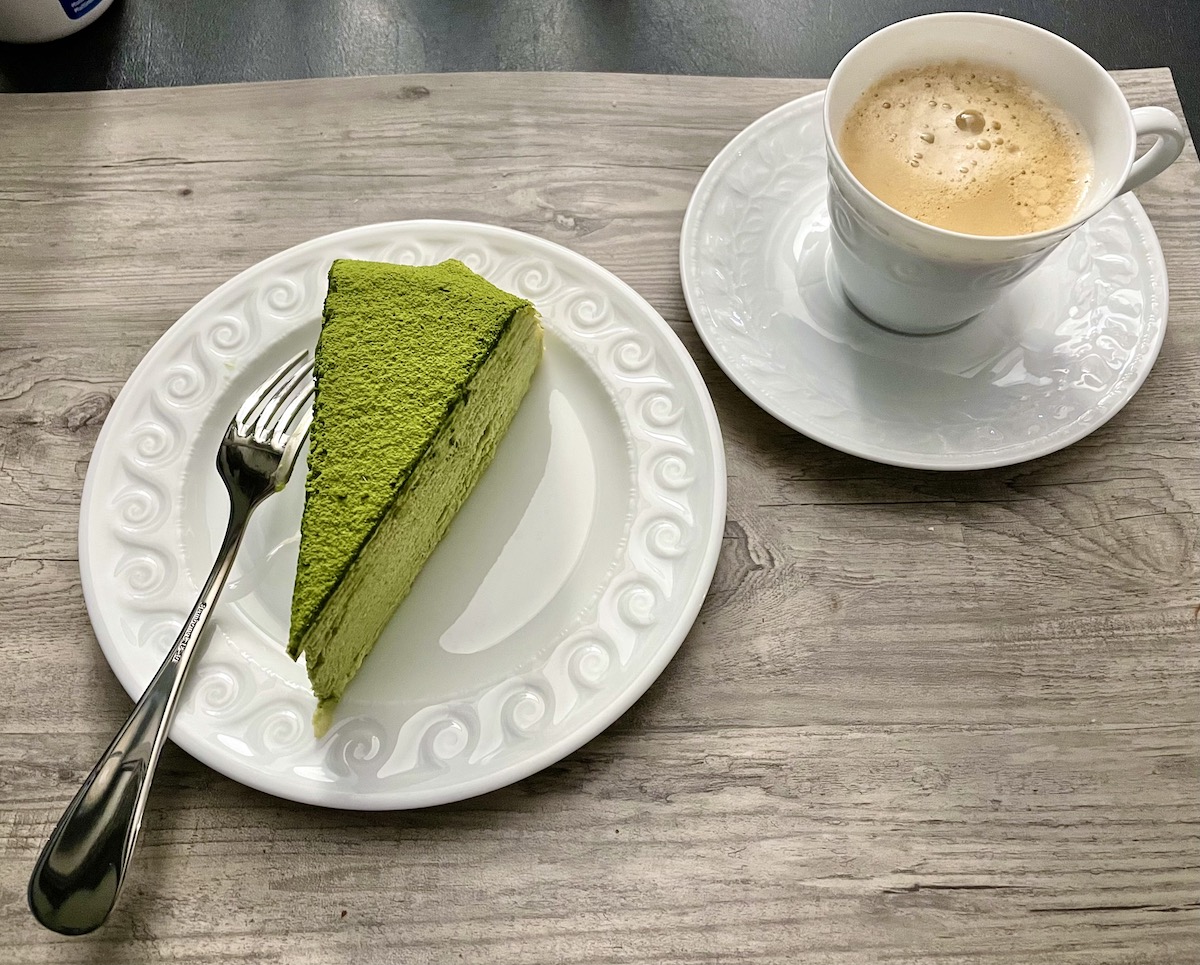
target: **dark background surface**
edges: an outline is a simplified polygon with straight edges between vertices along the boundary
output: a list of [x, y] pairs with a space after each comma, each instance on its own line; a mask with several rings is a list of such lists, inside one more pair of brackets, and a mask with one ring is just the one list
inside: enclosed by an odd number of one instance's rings
[[1085, 49], [1108, 69], [1171, 66], [1191, 128], [1200, 115], [1200, 0], [1015, 0], [995, 3], [933, 2], [926, 0], [463, 0], [120, 0], [96, 22], [74, 36], [41, 46], [0, 45], [0, 90], [30, 92], [202, 84], [309, 77], [451, 71], [552, 70], [784, 77], [827, 77], [843, 53], [864, 36], [897, 19], [940, 10], [971, 9], [1017, 17], [1053, 30]]

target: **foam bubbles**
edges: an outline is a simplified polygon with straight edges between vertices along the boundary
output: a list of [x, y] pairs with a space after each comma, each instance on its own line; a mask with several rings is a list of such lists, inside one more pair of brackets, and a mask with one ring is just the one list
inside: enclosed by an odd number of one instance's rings
[[980, 111], [973, 109], [968, 109], [958, 113], [955, 119], [955, 124], [958, 130], [975, 135], [982, 133], [987, 123], [984, 116]]
[[927, 223], [975, 234], [1016, 234], [1040, 230], [1069, 220], [1088, 184], [1091, 166], [1090, 147], [1066, 116], [1007, 71], [959, 61], [903, 71], [883, 78], [866, 93], [850, 114], [839, 139], [839, 150], [856, 176], [883, 201]]

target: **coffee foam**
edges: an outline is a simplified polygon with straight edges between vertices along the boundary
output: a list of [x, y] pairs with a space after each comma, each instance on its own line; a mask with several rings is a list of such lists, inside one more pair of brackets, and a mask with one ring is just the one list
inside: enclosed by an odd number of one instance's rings
[[889, 205], [925, 223], [965, 233], [983, 235], [1018, 235], [1047, 229], [1069, 222], [1086, 190], [1091, 173], [1091, 152], [1086, 139], [1072, 119], [1012, 74], [992, 67], [960, 61], [895, 71], [874, 84], [859, 98], [844, 124], [837, 146], [848, 167], [870, 192]]

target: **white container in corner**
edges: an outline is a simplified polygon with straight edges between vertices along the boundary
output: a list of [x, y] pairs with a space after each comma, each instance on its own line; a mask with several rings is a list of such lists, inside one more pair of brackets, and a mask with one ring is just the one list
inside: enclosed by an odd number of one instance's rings
[[61, 38], [86, 26], [102, 14], [111, 4], [113, 0], [0, 0], [0, 41], [24, 43], [44, 42]]

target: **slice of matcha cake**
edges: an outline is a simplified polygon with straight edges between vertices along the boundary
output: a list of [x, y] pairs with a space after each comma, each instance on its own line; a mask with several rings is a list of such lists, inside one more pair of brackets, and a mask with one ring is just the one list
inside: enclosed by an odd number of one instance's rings
[[293, 659], [303, 653], [318, 706], [313, 723], [318, 738], [327, 730], [336, 704], [449, 525], [491, 461], [526, 392], [542, 352], [542, 330], [533, 304], [501, 290], [457, 261], [419, 267], [339, 259], [332, 264], [315, 362], [316, 396], [288, 649]]

